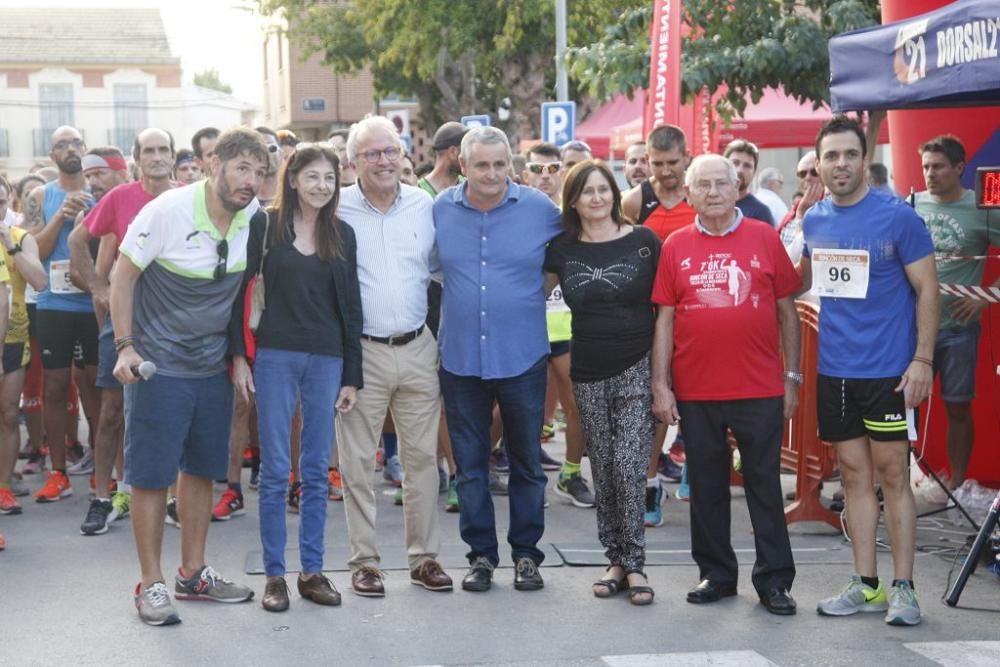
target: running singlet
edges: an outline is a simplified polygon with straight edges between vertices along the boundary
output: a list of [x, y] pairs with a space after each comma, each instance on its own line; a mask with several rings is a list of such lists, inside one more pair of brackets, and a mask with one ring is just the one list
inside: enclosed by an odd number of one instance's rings
[[[68, 312], [93, 313], [93, 306], [91, 296], [73, 285], [69, 278], [70, 264], [70, 253], [68, 243], [68, 238], [74, 226], [74, 219], [66, 217], [61, 223], [61, 230], [52, 252], [42, 262], [49, 280], [46, 288], [38, 294], [37, 305], [38, 310], [52, 310]], [[53, 181], [44, 186], [44, 216], [47, 224], [56, 213], [68, 194], [59, 185], [58, 181]], [[50, 224], [60, 224], [58, 221]]]
[[689, 224], [693, 223], [696, 213], [686, 200], [682, 200], [672, 208], [666, 209], [656, 195], [650, 182], [645, 180], [641, 185], [642, 200], [637, 224], [648, 227], [663, 241], [674, 232]]

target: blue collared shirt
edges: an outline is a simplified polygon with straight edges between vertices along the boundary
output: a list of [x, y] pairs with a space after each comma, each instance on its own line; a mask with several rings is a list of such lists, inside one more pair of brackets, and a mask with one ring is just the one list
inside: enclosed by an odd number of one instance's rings
[[451, 187], [437, 196], [433, 208], [438, 251], [444, 280], [440, 334], [441, 364], [448, 372], [458, 375], [494, 379], [515, 377], [525, 372], [549, 352], [542, 267], [548, 242], [561, 232], [560, 211], [546, 195], [534, 189], [517, 185], [509, 180], [503, 201], [489, 211], [481, 211], [469, 203], [466, 192], [468, 183]]

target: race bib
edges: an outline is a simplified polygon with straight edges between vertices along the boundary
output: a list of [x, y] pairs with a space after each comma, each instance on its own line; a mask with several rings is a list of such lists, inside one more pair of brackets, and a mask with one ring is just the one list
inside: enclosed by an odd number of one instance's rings
[[569, 308], [564, 301], [562, 296], [561, 285], [557, 284], [552, 291], [546, 300], [546, 312], [570, 312]]
[[50, 263], [49, 276], [49, 289], [52, 294], [76, 294], [84, 292], [71, 283], [70, 276], [70, 260], [66, 260], [54, 260]]
[[812, 252], [812, 286], [811, 293], [820, 297], [866, 299], [869, 281], [869, 254], [868, 250], [844, 249], [817, 249]]

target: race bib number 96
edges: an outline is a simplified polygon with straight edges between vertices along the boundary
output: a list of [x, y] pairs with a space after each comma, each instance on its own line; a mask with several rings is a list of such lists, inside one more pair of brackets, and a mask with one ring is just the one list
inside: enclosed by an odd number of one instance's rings
[[843, 249], [829, 250], [817, 249], [812, 252], [812, 286], [811, 293], [820, 297], [862, 299], [866, 298], [869, 281], [869, 252], [865, 250]]

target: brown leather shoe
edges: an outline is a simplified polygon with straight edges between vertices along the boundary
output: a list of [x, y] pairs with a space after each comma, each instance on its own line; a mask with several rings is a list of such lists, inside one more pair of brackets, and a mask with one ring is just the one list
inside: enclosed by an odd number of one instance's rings
[[284, 577], [276, 578], [268, 578], [262, 599], [262, 605], [265, 610], [275, 612], [286, 611], [289, 607], [289, 590]]
[[367, 597], [385, 597], [385, 592], [383, 578], [383, 574], [379, 569], [367, 566], [360, 568], [353, 573], [351, 582], [352, 590], [356, 595]]
[[333, 606], [337, 606], [341, 604], [341, 596], [332, 583], [327, 577], [320, 573], [314, 575], [308, 579], [303, 579], [300, 574], [297, 580], [297, 587], [301, 597], [308, 599], [320, 605]]
[[411, 570], [410, 575], [411, 584], [421, 586], [428, 590], [435, 591], [453, 591], [453, 580], [444, 572], [440, 564], [436, 561], [432, 559], [427, 559], [421, 563], [418, 567]]

